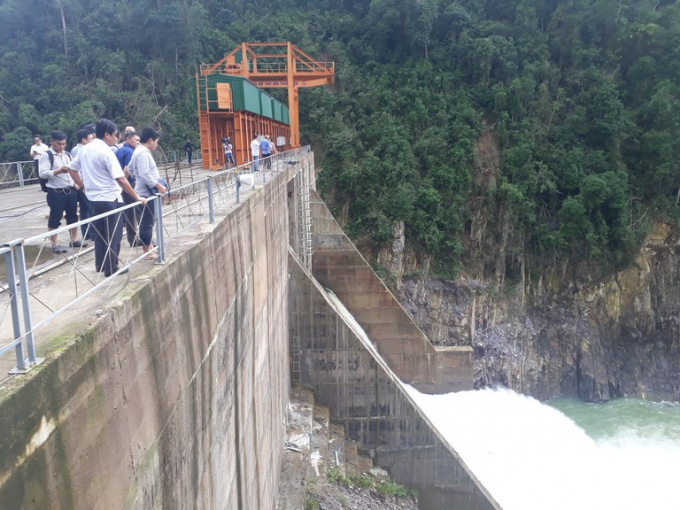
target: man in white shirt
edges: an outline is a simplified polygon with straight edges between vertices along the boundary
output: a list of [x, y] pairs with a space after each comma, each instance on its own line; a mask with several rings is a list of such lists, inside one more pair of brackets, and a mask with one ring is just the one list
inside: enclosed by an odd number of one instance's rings
[[71, 156], [75, 158], [82, 147], [93, 140], [95, 138], [93, 125], [88, 125], [83, 128], [79, 129], [76, 133], [76, 135], [78, 142], [76, 146], [72, 148], [71, 152]]
[[34, 144], [31, 146], [30, 153], [33, 158], [33, 162], [34, 170], [35, 174], [39, 174], [39, 160], [42, 155], [45, 154], [48, 149], [48, 146], [42, 142], [42, 137], [37, 134], [33, 136]]
[[[121, 189], [137, 200], [145, 204], [146, 200], [139, 196], [129, 184], [119, 163], [111, 148], [118, 140], [120, 135], [115, 123], [106, 119], [100, 119], [95, 126], [95, 139], [81, 149], [78, 155], [66, 168], [77, 185], [82, 186], [91, 204], [93, 216], [115, 211], [122, 204]], [[122, 236], [122, 221], [120, 213], [114, 213], [94, 222], [96, 231], [95, 246], [95, 267], [97, 271], [103, 271], [107, 277], [118, 271], [118, 258]]]
[[[77, 144], [71, 151], [72, 158], [76, 157], [83, 146], [91, 142], [95, 137], [93, 124], [89, 124], [75, 132], [78, 140]], [[84, 220], [92, 216], [89, 201], [82, 189], [78, 189], [78, 195], [79, 217], [80, 221]], [[81, 228], [83, 238], [93, 241], [95, 240], [94, 229], [89, 224], [81, 225]]]
[[[135, 177], [135, 189], [140, 196], [154, 198], [157, 193], [168, 193], [167, 183], [161, 177], [152, 154], [158, 147], [160, 133], [151, 127], [145, 127], [140, 134], [140, 143], [136, 148], [129, 163], [130, 173]], [[154, 249], [152, 241], [153, 229], [156, 219], [153, 207], [149, 206], [143, 209], [139, 226], [139, 238], [146, 254]], [[146, 259], [154, 259], [156, 254], [150, 253]]]
[[256, 172], [258, 171], [258, 167], [260, 154], [260, 144], [258, 140], [258, 136], [256, 132], [251, 143], [251, 147], [253, 166], [253, 171]]
[[[47, 180], [47, 202], [50, 208], [48, 223], [48, 230], [56, 230], [61, 224], [62, 217], [65, 212], [67, 225], [78, 222], [77, 211], [77, 192], [74, 181], [64, 167], [70, 163], [71, 157], [65, 149], [67, 136], [64, 132], [56, 130], [51, 133], [51, 146], [39, 159], [39, 173], [40, 177]], [[70, 233], [70, 248], [77, 248], [84, 247], [88, 245], [77, 240], [77, 228], [71, 228]], [[50, 236], [53, 253], [66, 253], [67, 249], [57, 244], [57, 235]]]

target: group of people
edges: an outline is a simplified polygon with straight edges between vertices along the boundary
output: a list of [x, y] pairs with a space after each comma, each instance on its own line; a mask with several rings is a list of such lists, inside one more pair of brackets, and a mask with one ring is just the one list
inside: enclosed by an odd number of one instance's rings
[[[114, 211], [125, 204], [142, 203], [123, 212], [129, 246], [141, 246], [149, 259], [156, 258], [152, 237], [155, 218], [153, 207], [146, 202], [157, 193], [165, 194], [168, 190], [167, 184], [161, 177], [151, 152], [157, 149], [161, 134], [152, 127], [146, 127], [138, 134], [132, 126], [125, 127], [124, 144], [119, 144], [120, 133], [115, 123], [105, 118], [77, 131], [78, 144], [70, 152], [66, 151], [67, 136], [63, 131], [55, 130], [50, 134], [50, 148], [43, 144], [40, 136], [35, 135], [31, 153], [41, 178], [46, 180], [47, 202], [50, 209], [47, 229], [56, 230], [61, 224], [61, 219], [65, 215], [67, 224], [77, 223], [79, 207], [81, 220]], [[93, 240], [95, 248], [95, 270], [109, 276], [119, 271], [119, 256], [122, 238], [122, 223], [120, 213], [113, 213], [82, 227], [83, 240], [77, 240], [77, 228], [70, 229], [69, 248], [87, 247], [87, 240]], [[57, 235], [50, 236], [53, 253], [65, 253], [69, 249], [57, 244]]]
[[[268, 135], [260, 135], [255, 133], [252, 141], [250, 145], [253, 171], [258, 171], [259, 167], [260, 159], [263, 159], [263, 165], [265, 169], [271, 169], [271, 157], [277, 153], [276, 147]], [[233, 145], [230, 137], [221, 138], [224, 155], [224, 163], [226, 168], [230, 168], [237, 165], [233, 155]]]
[[253, 171], [258, 172], [259, 160], [263, 158], [263, 166], [265, 170], [271, 170], [271, 157], [277, 153], [275, 145], [271, 140], [271, 138], [267, 135], [262, 135], [261, 140], [259, 135], [255, 132], [251, 145], [251, 149], [253, 165]]

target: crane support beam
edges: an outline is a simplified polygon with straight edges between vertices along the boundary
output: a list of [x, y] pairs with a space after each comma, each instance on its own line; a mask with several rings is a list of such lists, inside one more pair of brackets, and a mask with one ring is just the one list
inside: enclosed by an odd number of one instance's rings
[[289, 42], [283, 43], [248, 43], [244, 42], [215, 64], [201, 64], [200, 75], [205, 76], [215, 73], [242, 76], [261, 88], [286, 88], [288, 92], [288, 106], [290, 115], [291, 147], [300, 147], [299, 120], [299, 88], [334, 84], [334, 62], [318, 62]]

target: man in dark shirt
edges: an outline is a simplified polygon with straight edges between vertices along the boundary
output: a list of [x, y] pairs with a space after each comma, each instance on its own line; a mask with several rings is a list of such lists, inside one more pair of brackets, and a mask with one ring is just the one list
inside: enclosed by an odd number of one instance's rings
[[186, 153], [187, 157], [187, 161], [190, 166], [192, 163], [192, 155], [194, 147], [190, 139], [187, 139], [187, 140], [184, 146], [184, 149]]
[[[116, 150], [116, 156], [125, 175], [133, 190], [135, 186], [135, 180], [128, 170], [128, 166], [134, 151], [139, 143], [139, 135], [133, 131], [127, 131], [125, 134], [125, 141], [123, 145]], [[137, 231], [137, 227], [139, 220], [139, 211], [137, 207], [133, 207], [124, 211], [126, 234], [128, 244], [132, 247], [140, 244], [136, 241]], [[123, 191], [123, 200], [126, 205], [136, 203], [135, 199]]]

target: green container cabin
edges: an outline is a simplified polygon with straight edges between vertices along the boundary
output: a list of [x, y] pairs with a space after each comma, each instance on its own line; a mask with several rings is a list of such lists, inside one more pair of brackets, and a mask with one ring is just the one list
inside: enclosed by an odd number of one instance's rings
[[[208, 99], [209, 111], [220, 111], [217, 104], [217, 100], [216, 83], [229, 83], [232, 95], [232, 100], [233, 110], [246, 111], [282, 122], [288, 123], [288, 113], [287, 108], [278, 101], [243, 77], [230, 75], [218, 74], [212, 74], [207, 77]], [[202, 99], [201, 109], [206, 108]], [[204, 97], [203, 90], [200, 97]]]
[[260, 89], [259, 88], [260, 110], [260, 115], [269, 118], [273, 119], [272, 103], [272, 99], [267, 93]]

